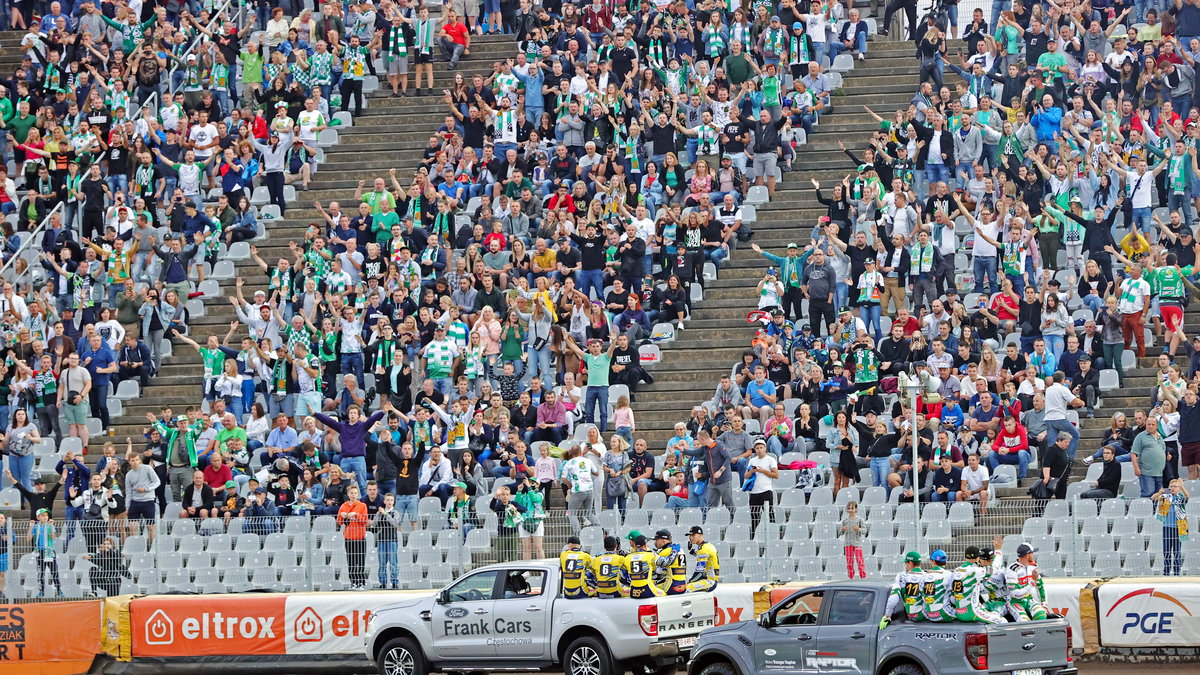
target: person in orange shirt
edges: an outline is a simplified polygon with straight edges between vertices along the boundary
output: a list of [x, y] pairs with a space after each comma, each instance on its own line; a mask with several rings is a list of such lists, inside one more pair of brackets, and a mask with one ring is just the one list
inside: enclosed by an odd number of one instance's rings
[[367, 577], [365, 566], [365, 540], [366, 528], [369, 518], [366, 504], [360, 500], [360, 493], [357, 485], [351, 484], [346, 491], [346, 500], [338, 510], [337, 523], [342, 529], [349, 567], [349, 572], [352, 588], [356, 589], [365, 588]]

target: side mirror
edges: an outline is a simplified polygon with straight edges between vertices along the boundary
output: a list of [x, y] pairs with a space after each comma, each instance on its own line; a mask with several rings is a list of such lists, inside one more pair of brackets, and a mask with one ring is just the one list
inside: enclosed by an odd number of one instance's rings
[[448, 589], [443, 589], [438, 593], [436, 602], [439, 604], [448, 604], [450, 601], [450, 595]]
[[758, 615], [758, 622], [761, 627], [768, 628], [772, 627], [773, 623], [773, 618], [770, 612], [764, 612]]

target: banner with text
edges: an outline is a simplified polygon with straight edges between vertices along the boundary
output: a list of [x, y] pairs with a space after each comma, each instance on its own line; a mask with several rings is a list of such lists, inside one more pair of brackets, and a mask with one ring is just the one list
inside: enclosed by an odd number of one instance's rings
[[1174, 580], [1158, 578], [1125, 579], [1105, 583], [1096, 588], [1097, 610], [1101, 647], [1194, 647], [1200, 643], [1200, 586], [1193, 580]]
[[87, 671], [97, 653], [101, 652], [101, 601], [92, 600], [35, 604], [0, 604], [0, 672], [7, 674], [64, 675]]

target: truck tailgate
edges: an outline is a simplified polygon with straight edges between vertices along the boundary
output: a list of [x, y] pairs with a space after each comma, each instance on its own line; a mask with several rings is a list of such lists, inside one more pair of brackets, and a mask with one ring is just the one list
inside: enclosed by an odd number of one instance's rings
[[681, 595], [660, 597], [653, 599], [658, 608], [658, 636], [664, 639], [689, 637], [693, 639], [700, 631], [715, 625], [715, 596], [710, 593], [689, 593]]
[[993, 672], [1027, 671], [1017, 675], [1040, 675], [1041, 668], [1062, 667], [1067, 664], [1068, 644], [1068, 631], [1066, 621], [1062, 619], [1047, 620], [988, 626], [988, 671]]

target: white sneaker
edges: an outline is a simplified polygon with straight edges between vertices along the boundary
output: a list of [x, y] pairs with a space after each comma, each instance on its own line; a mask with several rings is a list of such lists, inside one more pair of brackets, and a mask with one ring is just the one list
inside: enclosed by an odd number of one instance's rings
[[1083, 460], [1083, 464], [1088, 467], [1092, 462], [1093, 464], [1094, 459], [1092, 456], [1086, 456]]
[[859, 52], [857, 56], [858, 60], [865, 60], [865, 57], [864, 53], [860, 52]]
[[684, 329], [684, 323], [683, 321], [679, 321], [677, 325], [677, 326], [676, 330], [681, 331]]

